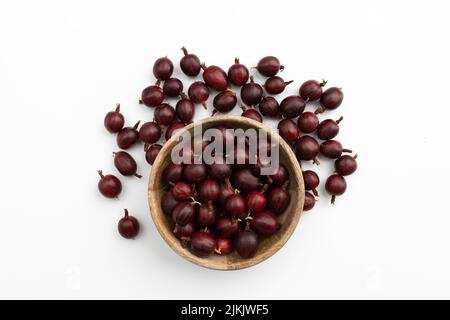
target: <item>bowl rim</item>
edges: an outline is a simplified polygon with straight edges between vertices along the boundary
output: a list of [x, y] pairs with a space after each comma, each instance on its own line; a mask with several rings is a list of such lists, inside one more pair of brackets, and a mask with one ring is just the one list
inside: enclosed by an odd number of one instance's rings
[[273, 246], [262, 254], [249, 259], [243, 259], [233, 263], [217, 263], [211, 259], [199, 257], [194, 254], [185, 248], [177, 246], [173, 243], [173, 237], [170, 237], [165, 226], [160, 219], [164, 215], [152, 186], [157, 186], [157, 170], [152, 169], [161, 167], [164, 159], [158, 155], [165, 154], [165, 150], [173, 148], [178, 142], [178, 137], [188, 130], [192, 129], [196, 126], [200, 125], [219, 123], [226, 125], [226, 122], [235, 122], [267, 131], [270, 136], [279, 134], [276, 131], [262, 123], [256, 121], [245, 117], [232, 115], [216, 115], [208, 118], [196, 121], [177, 131], [163, 146], [154, 162], [150, 175], [148, 186], [148, 203], [152, 219], [160, 235], [169, 247], [179, 255], [192, 263], [209, 269], [220, 270], [237, 270], [250, 267], [265, 261], [279, 251], [286, 243], [290, 238], [297, 227], [302, 214], [305, 195], [304, 184], [301, 167], [291, 147], [279, 136], [280, 149], [285, 149], [290, 163], [294, 168], [291, 178], [295, 179], [299, 189], [299, 200], [294, 205], [295, 212], [290, 225], [289, 225], [285, 232]]

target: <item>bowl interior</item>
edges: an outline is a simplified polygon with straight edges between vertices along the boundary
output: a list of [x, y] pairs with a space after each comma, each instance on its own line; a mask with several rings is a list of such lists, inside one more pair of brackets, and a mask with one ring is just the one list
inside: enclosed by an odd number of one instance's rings
[[284, 164], [289, 172], [289, 185], [287, 189], [290, 196], [290, 203], [284, 213], [278, 216], [282, 228], [273, 235], [268, 237], [260, 237], [260, 242], [258, 250], [255, 256], [249, 259], [243, 259], [235, 252], [228, 255], [214, 255], [205, 258], [196, 256], [189, 249], [182, 246], [179, 239], [174, 236], [172, 219], [165, 215], [161, 208], [161, 198], [165, 190], [161, 180], [163, 170], [171, 161], [171, 151], [178, 142], [178, 137], [184, 129], [193, 132], [195, 126], [201, 124], [204, 130], [217, 125], [222, 124], [232, 128], [252, 128], [265, 130], [271, 136], [277, 133], [259, 122], [243, 117], [235, 116], [215, 116], [194, 123], [187, 126], [165, 143], [153, 165], [149, 182], [148, 195], [150, 209], [153, 220], [160, 234], [172, 249], [187, 260], [207, 268], [222, 270], [235, 270], [252, 266], [267, 259], [279, 250], [287, 241], [297, 226], [302, 211], [304, 200], [304, 185], [300, 166], [290, 147], [280, 137], [280, 163]]

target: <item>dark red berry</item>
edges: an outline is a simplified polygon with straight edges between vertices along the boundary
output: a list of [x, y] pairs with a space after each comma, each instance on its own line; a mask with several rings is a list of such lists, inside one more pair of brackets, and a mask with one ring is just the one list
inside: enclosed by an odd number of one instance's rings
[[232, 110], [235, 106], [237, 103], [237, 97], [235, 93], [230, 90], [226, 90], [219, 93], [215, 96], [213, 102], [214, 109], [220, 112], [228, 112]]
[[223, 91], [227, 89], [228, 87], [228, 79], [226, 74], [224, 70], [221, 68], [217, 66], [211, 65], [213, 66], [206, 67], [203, 63], [202, 65], [202, 69], [204, 70], [203, 74], [203, 78], [206, 84], [213, 89], [217, 90], [218, 91]]
[[325, 186], [326, 191], [331, 195], [332, 195], [331, 202], [334, 205], [336, 196], [339, 196], [345, 193], [347, 186], [344, 177], [334, 174], [336, 175], [331, 175], [327, 180]]
[[320, 163], [317, 158], [318, 155], [320, 150], [320, 147], [318, 143], [313, 137], [306, 135], [300, 137], [297, 141], [295, 145], [295, 152], [298, 159], [307, 161], [312, 159], [314, 163], [318, 164]]
[[117, 152], [113, 152], [114, 160], [114, 164], [117, 169], [121, 174], [125, 176], [129, 176], [133, 175], [139, 178], [143, 177], [142, 176], [136, 173], [137, 169], [137, 164], [133, 157], [128, 153], [124, 151], [121, 151]]
[[273, 175], [270, 175], [270, 177], [269, 184], [270, 182], [271, 186], [280, 187], [284, 185], [288, 179], [289, 177], [289, 173], [285, 166], [282, 164], [280, 164]]
[[231, 177], [232, 171], [231, 165], [224, 163], [214, 163], [212, 164], [207, 166], [210, 177], [218, 181], [222, 181]]
[[186, 180], [192, 183], [198, 183], [206, 179], [207, 175], [207, 170], [206, 165], [202, 164], [187, 164], [184, 169], [184, 176]]
[[179, 121], [174, 121], [167, 129], [165, 135], [165, 139], [168, 140], [173, 136], [176, 132], [177, 131], [185, 127], [185, 124]]
[[215, 180], [211, 179], [207, 179], [203, 181], [199, 184], [198, 191], [198, 196], [200, 200], [205, 201], [214, 201], [218, 199], [220, 194], [220, 186]]
[[256, 109], [252, 107], [246, 108], [247, 107], [242, 107], [243, 111], [241, 115], [243, 117], [245, 117], [262, 123], [263, 121], [263, 119], [261, 115]]
[[156, 84], [157, 85], [153, 85], [146, 88], [142, 91], [141, 98], [140, 102], [149, 107], [155, 107], [161, 105], [164, 99], [164, 94], [162, 89], [159, 84], [159, 79]]
[[274, 76], [267, 79], [264, 86], [265, 90], [270, 94], [278, 94], [284, 91], [285, 87], [293, 82], [293, 80], [285, 82], [281, 77], [277, 76]]
[[322, 121], [318, 126], [317, 130], [317, 134], [320, 140], [330, 140], [337, 136], [339, 132], [340, 128], [339, 129], [339, 124], [343, 119], [343, 117], [341, 117], [337, 120], [327, 119]]
[[319, 124], [319, 120], [316, 114], [312, 112], [304, 112], [299, 116], [297, 124], [300, 131], [304, 133], [311, 133], [317, 130]]
[[348, 155], [344, 155], [340, 157], [335, 161], [335, 169], [338, 174], [344, 176], [350, 175], [356, 171], [357, 167], [357, 160], [356, 162], [357, 155], [353, 156]]
[[273, 56], [266, 56], [259, 61], [257, 65], [257, 70], [263, 75], [268, 77], [272, 77], [276, 75], [279, 71], [284, 69], [284, 66], [281, 65], [279, 59]]
[[238, 220], [232, 217], [228, 216], [221, 216], [217, 221], [215, 225], [215, 229], [217, 233], [220, 237], [230, 238], [238, 232], [240, 228], [240, 225]]
[[170, 189], [167, 193], [166, 191], [161, 198], [161, 207], [164, 213], [168, 215], [171, 214], [172, 214], [173, 210], [177, 204], [178, 205], [181, 202], [175, 198], [172, 191]]
[[215, 251], [217, 254], [224, 255], [230, 254], [233, 250], [233, 245], [231, 240], [227, 238], [219, 238], [218, 237]]
[[194, 233], [191, 238], [191, 248], [195, 254], [199, 255], [200, 256], [208, 256], [212, 254], [216, 248], [216, 241], [214, 237], [209, 233], [204, 231], [199, 231], [195, 233]]
[[238, 58], [236, 58], [234, 64], [229, 68], [228, 73], [228, 78], [231, 83], [239, 87], [244, 85], [248, 81], [249, 77], [249, 72], [248, 68], [244, 65], [240, 63]]
[[247, 167], [233, 172], [232, 177], [232, 182], [235, 187], [242, 192], [247, 193], [252, 191], [256, 191], [262, 188], [263, 184], [260, 178], [255, 176], [252, 172], [250, 168]]
[[191, 222], [185, 225], [180, 225], [176, 224], [174, 228], [173, 232], [177, 238], [184, 240], [189, 240], [196, 230], [196, 226], [195, 223]]
[[252, 217], [250, 225], [253, 230], [262, 235], [266, 236], [271, 235], [280, 229], [280, 225], [275, 214], [269, 211], [263, 211], [256, 214]]
[[211, 226], [215, 224], [218, 218], [218, 213], [217, 208], [211, 203], [213, 202], [204, 202], [199, 208], [196, 218], [197, 223], [201, 226], [203, 227], [207, 227]]
[[305, 102], [301, 97], [297, 96], [289, 96], [282, 100], [280, 104], [280, 111], [282, 115], [286, 118], [294, 118], [302, 114], [305, 108]]
[[278, 102], [275, 98], [269, 96], [263, 98], [259, 105], [259, 109], [262, 115], [271, 117], [275, 117], [279, 115], [280, 111], [279, 103]]
[[277, 214], [281, 214], [286, 209], [289, 204], [290, 199], [289, 195], [286, 190], [280, 187], [278, 187], [271, 190], [268, 197], [268, 206], [270, 210]]
[[195, 213], [195, 210], [194, 203], [190, 202], [181, 202], [175, 206], [172, 212], [172, 218], [176, 224], [184, 225], [192, 221], [194, 217]]
[[297, 140], [299, 135], [299, 131], [296, 123], [291, 119], [284, 119], [279, 122], [278, 126], [279, 134], [285, 141], [289, 142], [293, 142]]
[[183, 175], [183, 164], [169, 163], [162, 173], [162, 180], [165, 185], [169, 185], [171, 183], [175, 183], [181, 180], [181, 179]]
[[123, 218], [119, 221], [118, 226], [118, 230], [121, 236], [127, 239], [131, 239], [135, 238], [138, 234], [140, 229], [140, 226], [138, 220], [134, 217], [129, 215], [128, 211], [126, 208], [124, 211], [125, 213]]
[[197, 104], [202, 104], [205, 109], [206, 109], [206, 102], [209, 96], [210, 92], [208, 87], [205, 83], [200, 81], [195, 81], [197, 82], [192, 83], [189, 88], [188, 91], [188, 95], [191, 101]]
[[178, 181], [180, 182], [175, 183], [172, 188], [171, 191], [175, 199], [180, 200], [187, 200], [193, 197], [193, 191], [191, 185], [183, 181]]
[[253, 77], [250, 77], [250, 82], [245, 84], [241, 89], [241, 93], [240, 91], [242, 101], [247, 105], [251, 106], [255, 106], [259, 104], [262, 99], [264, 92], [263, 94], [263, 89], [260, 84], [255, 83]]
[[194, 54], [189, 54], [186, 48], [183, 47], [182, 50], [184, 54], [180, 61], [180, 66], [182, 70], [186, 75], [191, 76], [196, 76], [200, 73], [201, 69], [201, 63], [199, 57]]
[[314, 196], [314, 195], [309, 192], [305, 192], [305, 198], [304, 202], [303, 211], [308, 211], [312, 209], [315, 205], [316, 200]]
[[112, 175], [103, 175], [102, 171], [101, 170], [97, 171], [101, 178], [99, 182], [98, 183], [98, 188], [101, 194], [108, 198], [117, 198], [120, 193], [122, 189], [122, 185], [120, 181], [116, 176]]
[[153, 144], [153, 145], [146, 147], [145, 150], [146, 154], [145, 155], [146, 160], [150, 165], [154, 165], [153, 164], [162, 147], [160, 144]]
[[173, 107], [166, 103], [162, 103], [162, 104], [155, 108], [154, 115], [154, 120], [160, 125], [169, 126], [174, 121], [176, 113], [175, 114], [175, 110]]
[[182, 98], [177, 102], [176, 107], [176, 114], [181, 122], [186, 123], [191, 123], [195, 114], [195, 106], [191, 100], [189, 100], [187, 96], [183, 95], [182, 94]]
[[329, 158], [334, 159], [339, 158], [342, 154], [343, 152], [350, 153], [352, 152], [352, 150], [343, 148], [341, 143], [339, 141], [335, 140], [330, 140], [323, 142], [320, 146], [320, 153], [326, 157]]
[[154, 143], [160, 139], [162, 133], [161, 128], [156, 122], [145, 122], [141, 127], [139, 131], [139, 135], [141, 140], [145, 143], [151, 144]]
[[163, 81], [168, 79], [171, 77], [174, 68], [172, 63], [171, 60], [166, 57], [163, 57], [156, 60], [153, 67], [153, 73], [156, 78]]
[[140, 121], [139, 121], [132, 127], [126, 127], [121, 130], [118, 134], [116, 138], [117, 143], [120, 148], [123, 149], [127, 149], [129, 148], [136, 143], [139, 139], [139, 133], [137, 129], [140, 123]]
[[258, 237], [256, 233], [251, 230], [243, 230], [238, 233], [234, 239], [234, 244], [233, 242], [234, 247], [240, 256], [245, 259], [253, 257], [256, 253], [258, 248]]
[[265, 196], [263, 192], [257, 191], [253, 191], [249, 193], [248, 193], [246, 197], [246, 207], [249, 213], [257, 213], [265, 209], [267, 202], [266, 196]]
[[116, 104], [116, 108], [115, 111], [111, 111], [107, 113], [104, 119], [104, 125], [107, 130], [111, 133], [117, 133], [121, 131], [124, 125], [124, 117], [120, 112], [120, 104]]
[[323, 92], [322, 96], [321, 96], [320, 100], [321, 108], [320, 106], [317, 112], [322, 112], [326, 110], [324, 109], [332, 110], [338, 108], [341, 104], [343, 100], [344, 95], [341, 89], [336, 87], [331, 87]]
[[[221, 136], [223, 144], [225, 146], [229, 144], [233, 144], [235, 140], [234, 132], [233, 129], [231, 129], [224, 125], [217, 125], [213, 127], [210, 129], [215, 129], [219, 131], [219, 139]], [[214, 138], [210, 141], [215, 141], [215, 137], [212, 137]]]
[[319, 185], [320, 181], [319, 177], [314, 171], [310, 170], [305, 170], [307, 171], [303, 171], [303, 176], [305, 188], [305, 190], [311, 190], [316, 196], [318, 195], [317, 190], [316, 190]]
[[315, 101], [319, 99], [321, 97], [322, 93], [322, 87], [328, 82], [324, 80], [320, 84], [318, 81], [314, 80], [309, 80], [305, 82], [304, 82], [299, 89], [299, 94], [304, 100], [311, 101]]
[[235, 191], [228, 180], [226, 180], [224, 184], [223, 182], [220, 186], [220, 194], [218, 200], [219, 203], [224, 204], [225, 204], [228, 197], [236, 193], [235, 192]]
[[243, 219], [247, 216], [245, 200], [244, 197], [239, 194], [235, 193], [227, 198], [225, 208], [226, 211], [229, 215], [237, 217]]
[[176, 97], [180, 95], [183, 89], [183, 84], [179, 79], [175, 78], [169, 78], [164, 82], [163, 87], [163, 91], [166, 96], [172, 97]]

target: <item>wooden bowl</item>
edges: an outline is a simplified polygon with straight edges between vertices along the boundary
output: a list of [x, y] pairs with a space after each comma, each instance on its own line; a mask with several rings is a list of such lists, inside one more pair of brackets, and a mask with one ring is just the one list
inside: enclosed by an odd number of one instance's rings
[[172, 148], [178, 143], [178, 137], [184, 130], [188, 130], [192, 133], [195, 126], [202, 124], [204, 130], [216, 125], [222, 124], [232, 128], [252, 128], [265, 130], [271, 136], [277, 133], [259, 122], [241, 116], [215, 116], [194, 123], [187, 126], [165, 143], [153, 165], [149, 182], [148, 193], [149, 204], [152, 218], [160, 234], [170, 247], [181, 256], [194, 263], [207, 268], [221, 270], [234, 270], [246, 268], [257, 264], [272, 256], [287, 242], [297, 225], [302, 212], [304, 201], [304, 186], [301, 168], [293, 152], [287, 143], [280, 137], [280, 162], [288, 168], [290, 182], [287, 190], [290, 195], [290, 204], [283, 214], [278, 217], [282, 226], [280, 230], [270, 237], [262, 237], [256, 255], [249, 259], [243, 259], [235, 252], [228, 255], [213, 255], [205, 258], [194, 255], [189, 249], [182, 246], [179, 239], [174, 236], [172, 219], [163, 213], [160, 203], [164, 190], [161, 179], [163, 170], [171, 161], [170, 157]]

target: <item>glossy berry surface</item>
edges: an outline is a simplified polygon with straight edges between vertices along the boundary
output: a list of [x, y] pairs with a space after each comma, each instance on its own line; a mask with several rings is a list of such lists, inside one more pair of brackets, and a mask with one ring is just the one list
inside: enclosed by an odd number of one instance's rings
[[242, 169], [234, 171], [232, 175], [232, 182], [235, 187], [242, 192], [247, 193], [252, 191], [256, 191], [262, 188], [263, 184], [260, 178], [255, 176], [250, 168], [247, 167]]
[[297, 140], [299, 135], [299, 131], [296, 123], [291, 119], [284, 119], [279, 122], [278, 126], [279, 134], [285, 141], [289, 142], [293, 142]]
[[167, 129], [165, 135], [165, 139], [168, 140], [179, 130], [184, 128], [185, 126], [185, 124], [183, 122], [179, 121], [174, 121]]
[[265, 196], [263, 192], [257, 191], [253, 191], [249, 193], [248, 193], [246, 197], [246, 209], [251, 213], [257, 213], [265, 209], [267, 202], [266, 196]]
[[176, 97], [180, 95], [183, 90], [183, 85], [182, 81], [176, 78], [169, 78], [164, 82], [163, 87], [163, 91], [166, 96], [172, 97]]
[[326, 109], [332, 110], [338, 108], [341, 104], [343, 100], [344, 95], [341, 89], [336, 87], [332, 87], [324, 91], [320, 99], [321, 106]]
[[233, 91], [227, 90], [224, 91], [219, 93], [214, 97], [213, 102], [214, 109], [220, 112], [228, 112], [230, 111], [236, 106], [237, 102], [237, 97], [236, 95]]
[[191, 101], [198, 104], [202, 104], [205, 103], [209, 96], [210, 92], [208, 87], [205, 83], [200, 81], [195, 81], [197, 82], [192, 83], [189, 88], [188, 91], [188, 95]]
[[315, 160], [316, 162], [316, 157], [318, 156], [320, 149], [320, 147], [318, 143], [314, 138], [310, 136], [305, 135], [300, 137], [297, 141], [295, 145], [295, 152], [298, 159], [307, 161], [310, 160]]
[[334, 174], [336, 175], [331, 175], [326, 181], [325, 188], [327, 192], [332, 196], [331, 202], [333, 205], [335, 201], [335, 197], [344, 194], [346, 190], [347, 186], [346, 182], [344, 177]]
[[173, 123], [174, 120], [176, 115], [175, 110], [172, 106], [166, 103], [162, 103], [162, 104], [156, 107], [154, 113], [154, 120], [160, 125], [168, 126]]
[[305, 170], [307, 171], [303, 171], [303, 176], [305, 188], [305, 190], [313, 190], [313, 191], [317, 196], [317, 192], [316, 189], [319, 185], [320, 181], [319, 177], [316, 172], [315, 172], [311, 170]]
[[353, 156], [347, 155], [343, 155], [337, 159], [336, 160], [334, 165], [335, 167], [336, 172], [340, 175], [345, 176], [353, 174], [357, 169], [358, 166], [356, 161], [357, 155]]
[[239, 194], [233, 194], [227, 198], [225, 208], [226, 211], [229, 215], [237, 217], [242, 219], [246, 217], [247, 216], [246, 209], [246, 205], [244, 197]]
[[187, 97], [181, 99], [177, 102], [175, 110], [176, 110], [176, 114], [179, 120], [184, 123], [188, 123], [192, 122], [193, 119], [195, 114], [195, 106], [191, 100], [187, 99]]
[[280, 111], [283, 116], [287, 118], [294, 118], [302, 114], [305, 108], [305, 102], [301, 97], [297, 96], [289, 96], [282, 100], [280, 104]]
[[159, 153], [162, 148], [162, 145], [158, 144], [154, 144], [145, 148], [145, 158], [148, 164], [153, 165], [154, 162]]
[[165, 192], [161, 198], [161, 205], [162, 209], [165, 214], [170, 215], [172, 214], [173, 210], [181, 201], [176, 199], [174, 196], [172, 191], [170, 190], [169, 192]]
[[121, 131], [124, 125], [124, 117], [120, 112], [120, 104], [117, 104], [116, 107], [115, 111], [111, 111], [107, 113], [104, 119], [104, 125], [107, 130], [111, 133], [117, 133]]
[[173, 232], [177, 238], [183, 239], [185, 240], [190, 239], [192, 235], [196, 232], [196, 225], [192, 222], [189, 223], [185, 225], [180, 225], [176, 224], [173, 230]]
[[271, 187], [280, 187], [285, 184], [289, 177], [289, 173], [286, 167], [282, 164], [280, 164], [276, 170], [274, 174], [270, 175], [270, 179], [269, 182]]
[[161, 128], [156, 122], [145, 122], [141, 127], [139, 131], [139, 136], [141, 140], [145, 143], [151, 144], [157, 142], [160, 138], [162, 133]]
[[267, 79], [264, 86], [265, 90], [270, 94], [274, 94], [274, 95], [282, 93], [285, 89], [287, 85], [291, 84], [294, 81], [289, 81], [285, 82], [284, 79], [278, 76], [274, 76]]
[[316, 114], [312, 112], [303, 112], [299, 117], [297, 123], [297, 125], [300, 131], [304, 133], [311, 133], [317, 130], [317, 129], [319, 125], [319, 120]]
[[163, 57], [156, 60], [153, 67], [153, 73], [156, 78], [163, 81], [168, 79], [171, 77], [174, 68], [172, 63], [171, 60], [166, 57]]
[[251, 230], [242, 230], [235, 236], [233, 244], [235, 249], [241, 257], [247, 259], [252, 257], [256, 254], [258, 247], [259, 240], [257, 234]]
[[268, 197], [268, 206], [271, 211], [277, 214], [282, 214], [289, 204], [290, 199], [289, 195], [285, 189], [279, 187], [271, 190]]
[[172, 218], [175, 223], [182, 225], [184, 225], [192, 221], [194, 217], [195, 213], [195, 208], [193, 203], [189, 202], [181, 202], [175, 206], [172, 212]]
[[314, 195], [309, 192], [305, 192], [305, 198], [304, 202], [303, 211], [308, 211], [312, 209], [315, 205], [316, 200], [314, 196]]
[[273, 56], [266, 56], [259, 61], [257, 65], [257, 70], [263, 75], [268, 77], [272, 77], [276, 75], [279, 71], [284, 69], [284, 68], [280, 63], [279, 59]]
[[200, 60], [197, 55], [193, 54], [189, 54], [186, 48], [183, 47], [182, 50], [184, 55], [181, 59], [180, 62], [180, 66], [183, 72], [187, 75], [192, 77], [196, 76], [200, 73], [201, 69], [201, 64]]
[[269, 211], [263, 211], [256, 214], [252, 217], [250, 225], [251, 229], [262, 235], [267, 236], [273, 234], [280, 229], [280, 225], [278, 222], [277, 216], [273, 213]]
[[320, 145], [320, 153], [326, 157], [329, 158], [334, 159], [339, 158], [342, 154], [344, 152], [352, 153], [352, 150], [343, 148], [341, 143], [339, 141], [335, 140], [329, 140], [324, 142]]
[[129, 176], [133, 175], [139, 178], [143, 177], [142, 176], [136, 173], [137, 169], [137, 164], [134, 158], [128, 153], [124, 151], [118, 151], [120, 152], [115, 152], [113, 153], [114, 159], [114, 164], [117, 169], [121, 174], [125, 176]]
[[304, 82], [299, 89], [299, 95], [305, 100], [310, 101], [314, 101], [319, 100], [322, 94], [322, 87], [326, 84], [326, 80], [321, 83], [315, 80], [309, 80], [305, 82]]
[[230, 216], [221, 216], [217, 221], [215, 225], [215, 229], [219, 236], [227, 238], [230, 238], [238, 232], [240, 228], [240, 225], [238, 220]]
[[207, 227], [211, 226], [215, 224], [218, 218], [218, 212], [216, 207], [211, 203], [207, 203], [205, 202], [199, 207], [198, 212], [196, 216], [196, 220], [199, 225], [203, 227]]
[[98, 183], [98, 188], [101, 194], [106, 197], [109, 198], [117, 198], [120, 193], [121, 193], [122, 189], [122, 185], [119, 179], [115, 176], [110, 174], [108, 175], [103, 175], [102, 171], [100, 169], [98, 172], [100, 179]]
[[254, 82], [254, 81], [253, 77], [250, 77], [250, 82], [245, 84], [246, 85], [242, 86], [240, 94], [241, 94], [241, 98], [244, 103], [249, 106], [256, 106], [262, 100], [264, 92], [262, 86]]
[[207, 175], [207, 170], [206, 165], [202, 164], [187, 164], [184, 169], [184, 176], [186, 180], [192, 183], [198, 183], [206, 179]]
[[183, 181], [178, 181], [180, 182], [175, 183], [172, 188], [171, 191], [173, 195], [176, 200], [186, 200], [190, 199], [193, 195], [193, 191], [191, 185]]
[[140, 226], [138, 220], [134, 217], [129, 215], [128, 211], [129, 210], [125, 209], [125, 214], [123, 218], [119, 220], [118, 226], [118, 230], [121, 236], [127, 239], [131, 239], [135, 238], [138, 234], [140, 229]]
[[162, 176], [162, 180], [165, 185], [169, 185], [171, 183], [175, 183], [181, 180], [183, 175], [183, 170], [184, 168], [182, 164], [171, 163], [166, 166], [166, 167], [163, 171]]
[[209, 87], [218, 91], [223, 91], [227, 89], [228, 87], [228, 79], [226, 74], [224, 70], [217, 66], [211, 66], [207, 67], [203, 65], [201, 66], [204, 70], [203, 74], [203, 78], [205, 82]]
[[231, 240], [227, 238], [218, 238], [217, 241], [217, 243], [215, 251], [217, 254], [224, 255], [230, 254], [233, 250], [233, 245]]
[[239, 87], [244, 85], [248, 81], [249, 77], [249, 72], [248, 68], [244, 65], [240, 63], [238, 58], [236, 58], [234, 64], [229, 68], [228, 73], [228, 78], [231, 83]]
[[132, 127], [126, 127], [121, 130], [118, 134], [116, 138], [117, 144], [121, 149], [127, 149], [134, 145], [139, 139], [139, 133], [137, 129], [140, 123], [140, 121], [139, 121]]
[[231, 178], [230, 177], [232, 173], [232, 168], [230, 164], [222, 163], [214, 163], [212, 164], [207, 166], [208, 172], [211, 178], [217, 181], [222, 181], [226, 179]]
[[212, 254], [216, 248], [216, 240], [211, 234], [204, 231], [199, 231], [195, 233], [194, 233], [191, 238], [191, 247], [194, 253], [200, 256], [208, 256]]
[[142, 91], [141, 95], [141, 99], [140, 101], [145, 105], [149, 107], [155, 107], [160, 105], [164, 100], [164, 94], [162, 89], [159, 85], [158, 82], [157, 85], [154, 85], [147, 87]]
[[274, 98], [269, 96], [263, 98], [259, 105], [259, 109], [262, 115], [270, 117], [275, 117], [279, 115], [280, 113], [280, 109], [278, 101]]
[[242, 116], [262, 123], [263, 121], [263, 119], [261, 115], [256, 109], [252, 108], [244, 108], [244, 110], [241, 115]]
[[330, 140], [337, 136], [339, 132], [340, 128], [339, 129], [339, 124], [343, 119], [343, 117], [341, 117], [337, 120], [328, 119], [321, 121], [317, 129], [317, 134], [320, 140]]
[[199, 184], [198, 191], [198, 196], [200, 200], [205, 201], [214, 201], [218, 199], [220, 194], [220, 187], [219, 183], [212, 179], [207, 179], [203, 181]]

